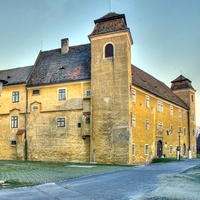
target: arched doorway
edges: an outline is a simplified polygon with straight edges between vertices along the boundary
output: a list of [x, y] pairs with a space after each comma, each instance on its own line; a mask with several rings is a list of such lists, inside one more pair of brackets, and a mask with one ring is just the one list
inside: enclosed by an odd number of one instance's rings
[[157, 143], [157, 155], [160, 159], [162, 157], [163, 153], [163, 147], [162, 142], [160, 139]]

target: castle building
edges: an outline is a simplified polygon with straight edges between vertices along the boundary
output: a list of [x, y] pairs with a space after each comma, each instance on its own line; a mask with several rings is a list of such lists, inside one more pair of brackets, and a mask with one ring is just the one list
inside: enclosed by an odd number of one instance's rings
[[180, 147], [180, 155], [184, 157], [195, 158], [196, 154], [195, 90], [192, 86], [190, 80], [181, 75], [171, 82], [171, 88], [144, 71], [131, 64], [131, 47], [133, 43], [130, 30], [127, 25], [124, 14], [110, 13], [94, 21], [95, 25], [93, 30], [89, 36], [90, 43], [71, 47], [67, 38], [61, 40], [61, 48], [47, 51], [40, 51], [34, 65], [30, 66], [5, 70], [0, 71], [0, 79], [8, 81], [0, 97], [0, 159], [11, 159], [39, 161], [49, 161], [118, 164], [150, 163], [154, 157], [177, 157], [177, 147]]

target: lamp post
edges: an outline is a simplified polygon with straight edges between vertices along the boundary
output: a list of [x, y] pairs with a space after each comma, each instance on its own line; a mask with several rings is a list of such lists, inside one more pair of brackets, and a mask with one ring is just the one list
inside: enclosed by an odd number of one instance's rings
[[0, 96], [1, 94], [3, 85], [7, 84], [8, 82], [4, 80], [0, 80]]

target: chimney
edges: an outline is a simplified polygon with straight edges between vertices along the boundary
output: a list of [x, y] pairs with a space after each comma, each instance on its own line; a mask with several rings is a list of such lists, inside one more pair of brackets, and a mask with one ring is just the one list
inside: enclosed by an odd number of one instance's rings
[[69, 39], [67, 38], [65, 38], [61, 40], [61, 54], [65, 54], [68, 53], [69, 49]]

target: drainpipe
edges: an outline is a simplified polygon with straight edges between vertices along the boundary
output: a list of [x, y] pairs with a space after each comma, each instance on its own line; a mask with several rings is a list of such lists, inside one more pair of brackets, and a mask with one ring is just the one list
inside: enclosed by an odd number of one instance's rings
[[28, 91], [26, 86], [26, 103], [25, 118], [25, 131], [24, 140], [25, 138], [24, 145], [24, 158], [26, 162], [28, 159], [28, 154], [27, 150], [28, 152], [27, 141], [27, 119], [28, 105]]
[[189, 108], [188, 115], [188, 141], [189, 145], [188, 150], [188, 158], [191, 159], [192, 158], [191, 149], [190, 142], [191, 144], [190, 131], [190, 110]]

